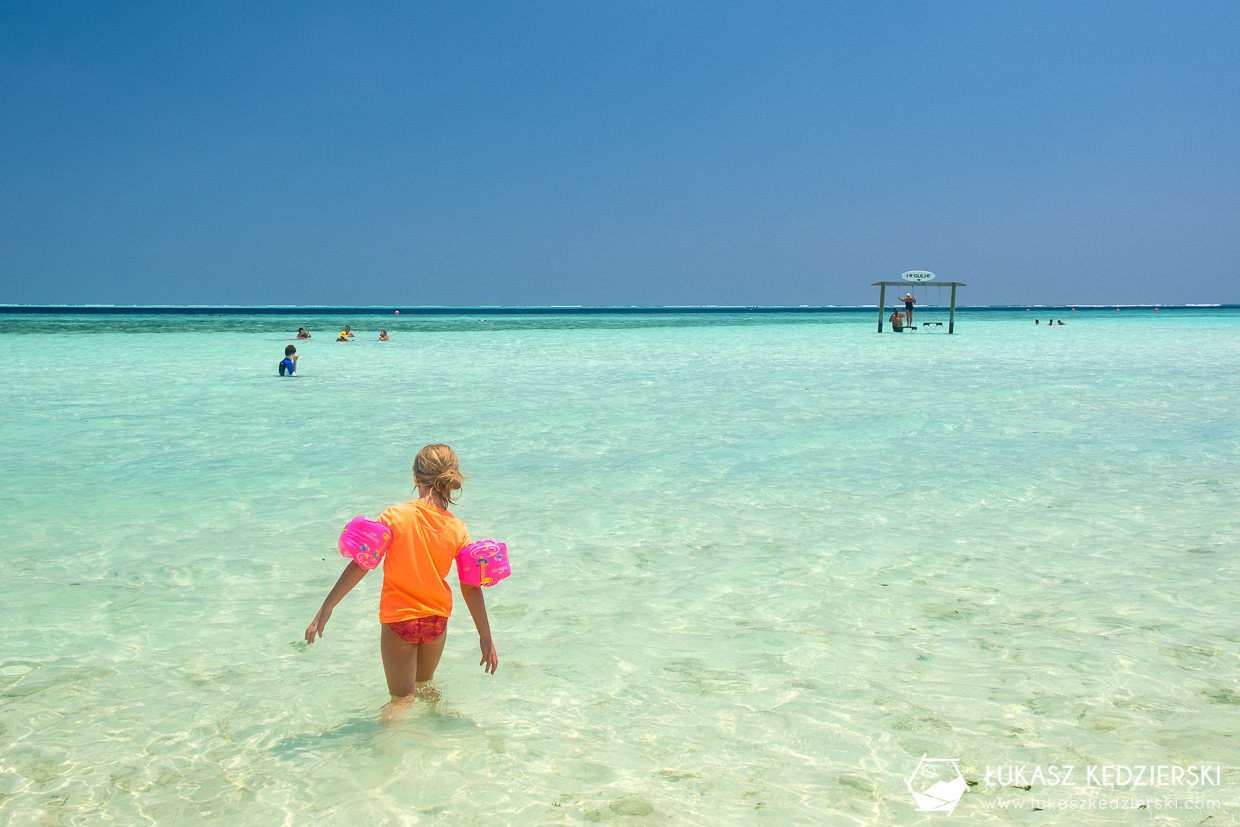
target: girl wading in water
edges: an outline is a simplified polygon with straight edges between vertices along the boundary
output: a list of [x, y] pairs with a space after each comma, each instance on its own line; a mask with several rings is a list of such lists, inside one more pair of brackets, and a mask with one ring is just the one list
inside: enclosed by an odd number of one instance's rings
[[[455, 452], [448, 445], [437, 444], [425, 446], [416, 456], [412, 469], [419, 498], [388, 508], [378, 519], [392, 530], [391, 544], [383, 563], [383, 583], [379, 613], [382, 658], [392, 705], [404, 705], [417, 694], [434, 700], [439, 695], [431, 684], [445, 644], [448, 619], [452, 610], [452, 593], [445, 579], [457, 554], [470, 540], [465, 524], [447, 510], [464, 481]], [[499, 660], [492, 639], [481, 587], [460, 584], [461, 592], [479, 634], [483, 670], [495, 673]], [[363, 579], [367, 571], [351, 559], [304, 634], [309, 644], [322, 634], [336, 604]]]

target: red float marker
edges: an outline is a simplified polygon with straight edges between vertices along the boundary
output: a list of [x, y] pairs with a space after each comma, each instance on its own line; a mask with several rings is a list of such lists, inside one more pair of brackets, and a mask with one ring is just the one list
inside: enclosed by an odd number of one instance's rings
[[399, 315], [400, 311], [399, 310], [395, 310], [394, 313], [395, 315]]

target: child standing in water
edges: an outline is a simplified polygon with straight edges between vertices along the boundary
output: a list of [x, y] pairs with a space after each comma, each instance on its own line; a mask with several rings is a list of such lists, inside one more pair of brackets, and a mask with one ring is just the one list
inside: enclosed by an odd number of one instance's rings
[[285, 358], [280, 362], [278, 367], [280, 376], [295, 376], [298, 357], [295, 346], [290, 344], [285, 347]]
[[[452, 593], [445, 579], [458, 551], [470, 542], [467, 527], [447, 510], [464, 479], [455, 452], [447, 445], [435, 444], [424, 447], [416, 456], [412, 470], [419, 498], [387, 509], [378, 519], [392, 529], [392, 541], [383, 563], [383, 581], [379, 617], [381, 625], [381, 653], [390, 695], [393, 703], [424, 693], [433, 698], [437, 694], [430, 686], [446, 640], [446, 627], [452, 608]], [[498, 665], [481, 587], [460, 584], [462, 595], [479, 633], [483, 670], [493, 675]], [[335, 606], [365, 575], [367, 570], [350, 561], [304, 634], [308, 644], [321, 636]]]

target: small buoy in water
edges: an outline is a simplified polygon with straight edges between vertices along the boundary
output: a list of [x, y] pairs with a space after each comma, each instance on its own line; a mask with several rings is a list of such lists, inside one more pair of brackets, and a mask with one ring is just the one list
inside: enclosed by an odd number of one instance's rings
[[1154, 310], [1157, 311], [1160, 309], [1157, 307], [1155, 307]]
[[395, 315], [399, 315], [400, 311], [399, 310], [395, 310], [394, 313]]

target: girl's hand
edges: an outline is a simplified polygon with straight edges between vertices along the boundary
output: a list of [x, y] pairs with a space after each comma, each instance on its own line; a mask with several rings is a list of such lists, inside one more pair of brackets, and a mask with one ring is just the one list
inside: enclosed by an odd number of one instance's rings
[[322, 637], [324, 629], [331, 615], [333, 609], [346, 594], [350, 591], [363, 579], [367, 570], [362, 568], [354, 561], [350, 559], [310, 625], [306, 628], [305, 637], [307, 644], [313, 643], [316, 636]]
[[305, 639], [308, 644], [312, 644], [315, 640], [317, 632], [317, 637], [322, 637], [326, 624], [331, 615], [331, 610], [324, 607], [319, 610], [311, 624], [307, 628], [305, 634]]
[[496, 649], [490, 637], [481, 637], [480, 643], [482, 654], [482, 659], [479, 664], [484, 667], [484, 672], [494, 674], [498, 665], [498, 657]]

